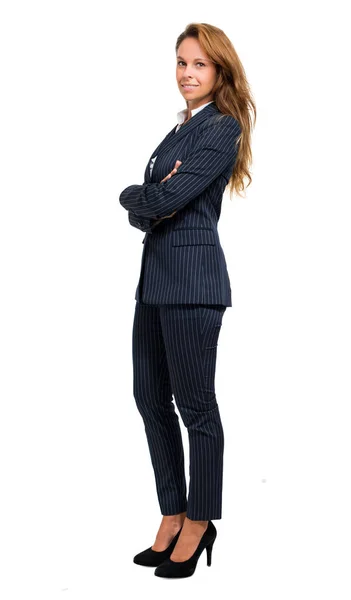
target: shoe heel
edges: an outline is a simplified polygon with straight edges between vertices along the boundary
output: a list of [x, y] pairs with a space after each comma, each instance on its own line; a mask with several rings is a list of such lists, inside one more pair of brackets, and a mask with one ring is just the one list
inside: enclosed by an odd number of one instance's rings
[[207, 557], [207, 566], [211, 566], [212, 556], [212, 550], [214, 542], [214, 540], [206, 547]]

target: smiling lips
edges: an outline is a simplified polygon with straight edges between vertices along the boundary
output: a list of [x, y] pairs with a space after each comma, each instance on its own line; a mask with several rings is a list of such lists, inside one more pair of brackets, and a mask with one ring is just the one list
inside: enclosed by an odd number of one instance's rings
[[198, 85], [188, 84], [182, 84], [182, 87], [186, 90], [191, 90], [195, 88], [196, 87], [198, 87]]

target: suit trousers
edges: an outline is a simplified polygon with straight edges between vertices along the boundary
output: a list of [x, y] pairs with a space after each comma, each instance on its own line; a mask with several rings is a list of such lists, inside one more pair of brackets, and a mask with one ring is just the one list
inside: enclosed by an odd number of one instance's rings
[[[218, 339], [226, 306], [222, 305], [179, 304], [149, 305], [136, 301], [132, 338], [133, 370], [133, 392], [137, 407], [143, 419], [150, 455], [155, 477], [158, 500], [162, 515], [172, 515], [186, 511], [188, 519], [197, 520], [222, 519], [222, 495], [224, 434], [215, 392], [215, 376]], [[178, 416], [172, 399], [172, 395], [188, 433], [189, 447], [189, 488], [188, 499], [184, 467], [184, 453]]]

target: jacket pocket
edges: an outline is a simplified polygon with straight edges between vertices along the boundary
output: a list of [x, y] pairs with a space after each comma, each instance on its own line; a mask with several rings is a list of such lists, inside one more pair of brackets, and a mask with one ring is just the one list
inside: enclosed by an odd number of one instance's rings
[[216, 238], [214, 232], [210, 229], [179, 229], [172, 231], [172, 246], [202, 245], [216, 245]]

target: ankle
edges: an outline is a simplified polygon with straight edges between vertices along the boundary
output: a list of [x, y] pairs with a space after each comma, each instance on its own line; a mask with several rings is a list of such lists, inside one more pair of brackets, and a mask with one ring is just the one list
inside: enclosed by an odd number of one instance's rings
[[196, 525], [207, 526], [209, 522], [208, 520], [195, 520], [191, 519], [188, 517], [186, 517], [186, 520], [192, 524]]
[[206, 530], [208, 526], [209, 521], [207, 520], [193, 520], [186, 517], [184, 524], [185, 529], [190, 529], [195, 531], [199, 531]]
[[173, 515], [163, 515], [163, 523], [165, 523], [168, 525], [176, 527], [182, 525], [186, 517], [186, 512], [185, 512]]

